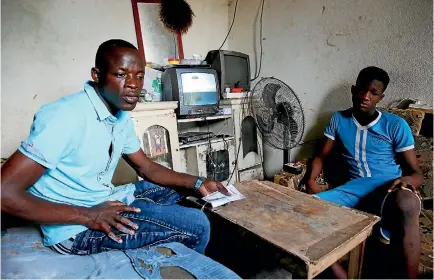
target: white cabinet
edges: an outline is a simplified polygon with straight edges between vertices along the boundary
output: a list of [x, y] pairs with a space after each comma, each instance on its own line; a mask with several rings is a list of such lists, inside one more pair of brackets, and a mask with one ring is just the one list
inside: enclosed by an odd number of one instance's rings
[[138, 103], [135, 109], [130, 113], [134, 123], [136, 132], [141, 142], [142, 148], [149, 158], [162, 165], [177, 171], [181, 171], [179, 146], [177, 126], [177, 119], [174, 110], [177, 106], [177, 102], [152, 102], [148, 103]]
[[256, 179], [263, 179], [263, 145], [261, 136], [257, 128], [254, 120], [248, 110], [247, 99], [225, 99], [220, 102], [220, 108], [228, 108], [232, 109], [233, 124], [233, 128], [236, 141], [236, 151], [239, 151], [237, 163], [238, 177], [240, 181]]
[[214, 178], [220, 181], [225, 185], [237, 182], [237, 175], [235, 163], [235, 149], [234, 138], [231, 137], [223, 141], [222, 139], [202, 142], [196, 145], [189, 145], [181, 146], [181, 163], [183, 167], [183, 172], [193, 175], [209, 178]]
[[[141, 143], [142, 148], [149, 158], [162, 165], [177, 171], [182, 171], [179, 148], [176, 116], [174, 110], [177, 106], [177, 102], [152, 102], [148, 103], [138, 103], [135, 109], [131, 112], [131, 116], [134, 123], [136, 133]], [[113, 176], [112, 183], [115, 185], [121, 185], [137, 181], [139, 178], [133, 169], [121, 158]]]
[[[189, 119], [182, 119], [178, 120], [174, 112], [177, 106], [177, 102], [161, 102], [139, 103], [131, 113], [136, 133], [140, 140], [142, 148], [150, 159], [175, 171], [220, 180], [225, 184], [240, 181], [256, 179], [263, 179], [262, 154], [262, 142], [255, 125], [253, 118], [247, 114], [241, 99], [233, 99], [231, 100], [221, 100], [221, 107], [226, 107], [232, 109], [232, 115], [218, 115], [205, 118]], [[121, 159], [112, 181], [115, 185], [124, 184], [138, 179], [136, 173]], [[185, 132], [213, 132], [214, 136], [210, 139], [179, 145], [178, 133]]]
[[233, 122], [232, 115], [215, 115], [206, 117], [191, 119], [178, 119], [178, 133], [203, 132], [212, 132], [212, 136], [203, 140], [180, 145], [182, 171], [189, 174], [210, 178], [223, 182], [224, 185], [229, 182], [234, 183], [238, 180], [238, 175], [236, 171], [235, 160], [236, 153], [235, 146], [235, 141], [233, 131]]

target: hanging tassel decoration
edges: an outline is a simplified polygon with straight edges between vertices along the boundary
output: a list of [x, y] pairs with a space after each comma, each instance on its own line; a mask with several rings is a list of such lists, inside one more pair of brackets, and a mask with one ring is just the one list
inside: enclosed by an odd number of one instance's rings
[[159, 13], [159, 17], [161, 21], [165, 27], [168, 31], [176, 34], [178, 33], [185, 34], [191, 26], [192, 24], [194, 14], [190, 6], [186, 1], [182, 0], [161, 0], [160, 4]]

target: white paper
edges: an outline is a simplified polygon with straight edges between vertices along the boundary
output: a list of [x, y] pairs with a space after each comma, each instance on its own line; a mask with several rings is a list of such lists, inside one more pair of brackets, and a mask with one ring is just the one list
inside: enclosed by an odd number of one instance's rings
[[231, 194], [231, 196], [227, 196], [219, 192], [215, 192], [202, 198], [205, 201], [211, 204], [213, 208], [226, 204], [232, 201], [235, 201], [247, 198], [237, 190], [234, 185], [231, 184], [226, 187], [229, 191]]

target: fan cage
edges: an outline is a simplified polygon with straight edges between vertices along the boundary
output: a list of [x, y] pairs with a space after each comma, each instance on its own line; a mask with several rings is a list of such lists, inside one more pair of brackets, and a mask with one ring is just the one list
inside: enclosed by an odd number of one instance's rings
[[261, 79], [254, 87], [249, 97], [248, 108], [250, 115], [254, 117], [257, 126], [264, 141], [271, 146], [278, 149], [291, 149], [295, 147], [300, 143], [304, 133], [305, 123], [303, 108], [299, 98], [287, 84], [277, 78], [269, 77]]

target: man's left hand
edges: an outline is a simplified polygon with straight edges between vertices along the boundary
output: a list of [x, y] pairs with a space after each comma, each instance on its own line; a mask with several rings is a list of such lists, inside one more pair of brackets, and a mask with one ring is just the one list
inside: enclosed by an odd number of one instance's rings
[[199, 189], [199, 193], [204, 197], [217, 191], [218, 191], [227, 196], [228, 196], [232, 195], [230, 193], [222, 183], [218, 181], [208, 179], [204, 179]]
[[414, 193], [420, 197], [422, 197], [421, 196], [417, 188], [412, 185], [411, 182], [412, 181], [410, 177], [404, 176], [393, 181], [392, 185], [391, 186], [388, 191], [389, 192], [391, 192], [396, 189], [400, 189], [404, 190], [405, 189], [409, 189], [413, 191]]

